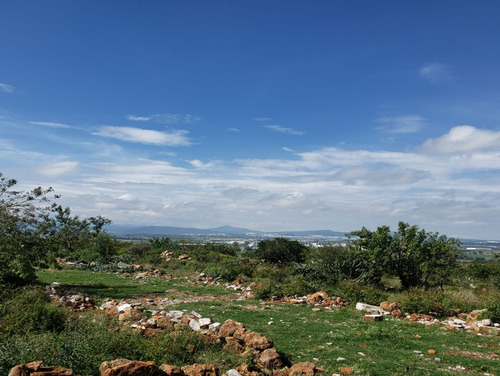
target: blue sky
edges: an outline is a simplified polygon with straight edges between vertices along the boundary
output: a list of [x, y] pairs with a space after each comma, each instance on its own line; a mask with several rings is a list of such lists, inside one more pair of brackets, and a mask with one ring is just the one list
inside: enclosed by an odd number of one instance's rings
[[0, 31], [0, 172], [19, 180], [21, 188], [52, 186], [67, 206], [80, 216], [104, 215], [117, 224], [149, 224], [208, 228], [227, 224], [263, 231], [325, 229], [344, 231], [388, 225], [394, 228], [399, 220], [451, 236], [500, 239], [500, 69], [500, 3], [493, 1], [254, 1], [77, 1], [1, 1]]

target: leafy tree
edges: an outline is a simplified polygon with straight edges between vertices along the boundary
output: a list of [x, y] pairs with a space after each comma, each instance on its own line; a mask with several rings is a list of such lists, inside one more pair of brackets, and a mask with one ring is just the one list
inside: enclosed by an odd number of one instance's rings
[[360, 249], [368, 275], [368, 281], [375, 283], [379, 283], [384, 272], [391, 273], [399, 277], [403, 288], [418, 287], [426, 287], [434, 285], [442, 286], [449, 276], [458, 256], [459, 244], [458, 240], [434, 233], [428, 232], [415, 226], [411, 226], [407, 223], [399, 222], [397, 232], [391, 234], [389, 226], [381, 226], [374, 232], [364, 229], [352, 232], [348, 235], [359, 237], [352, 243]]
[[0, 172], [0, 285], [22, 285], [35, 280], [34, 266], [47, 258], [48, 254], [55, 256], [67, 256], [86, 248], [93, 248], [107, 258], [114, 252], [113, 243], [103, 227], [111, 221], [100, 216], [82, 220], [71, 214], [71, 210], [51, 202], [60, 196], [48, 197], [53, 188], [44, 189], [39, 187], [29, 191], [20, 191], [13, 189], [17, 183], [17, 179], [8, 179]]
[[39, 187], [27, 192], [15, 190], [14, 186], [18, 183], [16, 179], [8, 179], [0, 172], [0, 285], [9, 284], [18, 285], [33, 281], [35, 277], [33, 265], [33, 261], [38, 258], [37, 251], [41, 250], [40, 243], [35, 230], [42, 214], [48, 209], [50, 202], [48, 196], [52, 189], [43, 189]]
[[305, 261], [307, 249], [306, 247], [297, 241], [292, 241], [281, 237], [270, 240], [264, 240], [260, 242], [256, 251], [256, 256], [264, 261], [282, 266], [294, 262], [300, 263]]

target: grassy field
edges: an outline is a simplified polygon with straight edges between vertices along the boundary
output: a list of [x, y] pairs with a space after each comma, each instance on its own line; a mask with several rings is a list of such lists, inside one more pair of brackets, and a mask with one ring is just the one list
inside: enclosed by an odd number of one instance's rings
[[183, 280], [155, 278], [139, 280], [117, 274], [76, 270], [59, 270], [55, 271], [39, 271], [40, 282], [47, 284], [55, 281], [80, 291], [87, 292], [100, 299], [109, 298], [121, 299], [147, 295], [154, 295], [172, 298], [180, 298], [210, 295], [215, 296], [215, 300], [186, 303], [171, 307], [173, 309], [194, 310], [217, 321], [232, 319], [244, 323], [249, 329], [257, 331], [274, 340], [276, 348], [292, 362], [311, 361], [326, 369], [325, 375], [330, 375], [344, 367], [351, 367], [355, 375], [450, 375], [457, 374], [480, 375], [500, 375], [500, 337], [480, 335], [469, 332], [457, 330], [450, 331], [441, 326], [430, 326], [402, 321], [367, 322], [362, 320], [362, 315], [353, 308], [356, 302], [352, 302], [350, 307], [330, 311], [324, 310], [314, 311], [308, 306], [282, 303], [272, 304], [251, 299], [242, 301], [235, 300], [232, 291], [219, 287], [194, 286]]

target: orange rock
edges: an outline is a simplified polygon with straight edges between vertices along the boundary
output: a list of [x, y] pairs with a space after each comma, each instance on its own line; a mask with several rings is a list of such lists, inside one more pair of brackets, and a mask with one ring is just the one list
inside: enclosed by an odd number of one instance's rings
[[259, 355], [258, 362], [263, 368], [270, 369], [274, 369], [279, 368], [283, 366], [283, 361], [280, 354], [273, 348], [269, 348], [265, 350]]
[[264, 350], [272, 347], [273, 346], [273, 342], [271, 340], [264, 336], [258, 333], [250, 331], [246, 333], [245, 340], [245, 344], [257, 350]]
[[228, 319], [220, 326], [218, 334], [220, 337], [224, 337], [233, 336], [237, 329], [244, 328], [243, 324], [230, 319]]
[[160, 376], [165, 374], [158, 366], [151, 362], [137, 361], [133, 361], [126, 359], [117, 359], [110, 362], [104, 362], [100, 365], [99, 369], [101, 376], [114, 376], [137, 375], [143, 375]]
[[182, 367], [182, 370], [186, 376], [217, 376], [219, 375], [219, 371], [217, 367], [215, 365], [211, 364], [201, 364], [195, 363], [195, 364]]
[[420, 338], [422, 337], [418, 334], [414, 336], [416, 337], [415, 338], [421, 339]]
[[437, 353], [436, 352], [434, 349], [430, 349], [426, 351], [428, 352], [427, 353], [432, 355]]
[[183, 376], [185, 375], [181, 368], [174, 365], [164, 364], [160, 366], [160, 368], [166, 375], [167, 376]]
[[310, 362], [301, 362], [295, 364], [291, 366], [289, 376], [296, 376], [300, 375], [313, 376], [315, 375], [316, 368], [314, 363]]
[[353, 374], [351, 373], [353, 373], [353, 369], [350, 367], [342, 367], [340, 371], [343, 375]]
[[319, 291], [313, 294], [309, 295], [308, 295], [306, 299], [309, 304], [319, 303], [328, 298], [328, 293], [324, 291]]

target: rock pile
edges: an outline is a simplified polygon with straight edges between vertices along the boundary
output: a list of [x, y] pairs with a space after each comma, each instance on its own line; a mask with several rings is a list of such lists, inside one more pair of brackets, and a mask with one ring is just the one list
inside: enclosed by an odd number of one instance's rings
[[46, 287], [47, 292], [51, 300], [77, 311], [83, 311], [95, 308], [95, 301], [89, 294], [72, 291], [63, 288], [59, 283], [55, 282], [50, 285]]
[[408, 314], [401, 313], [398, 304], [394, 302], [382, 302], [379, 306], [371, 305], [360, 302], [356, 304], [356, 309], [364, 312], [363, 320], [368, 321], [381, 321], [388, 316], [394, 318], [406, 320], [427, 325], [443, 325], [447, 330], [461, 329], [470, 330], [477, 333], [486, 334], [500, 335], [500, 324], [494, 323], [489, 319], [479, 319], [480, 315], [488, 310], [485, 309], [473, 311], [469, 313], [461, 313], [458, 318], [454, 317], [441, 321], [431, 315], [414, 313]]
[[320, 307], [328, 309], [339, 308], [349, 305], [347, 301], [339, 297], [330, 297], [327, 292], [323, 291], [319, 291], [317, 292], [306, 296], [298, 297], [285, 297], [281, 299], [272, 299], [273, 303], [283, 302], [293, 304], [307, 304], [314, 307], [318, 308]]
[[[212, 364], [205, 364], [197, 363], [181, 367], [173, 365], [165, 364], [158, 366], [152, 362], [128, 360], [129, 359], [118, 359], [108, 362], [104, 362], [100, 365], [99, 370], [101, 376], [219, 376], [220, 374], [218, 367]], [[19, 365], [12, 368], [8, 376], [73, 376], [73, 371], [69, 369], [65, 369], [61, 367], [45, 367], [41, 361], [37, 361], [24, 365]], [[296, 376], [300, 375], [311, 376], [315, 375], [320, 369], [316, 368], [314, 364], [309, 362], [305, 362], [296, 364], [291, 367], [270, 373], [274, 376]], [[249, 371], [249, 367], [245, 365], [241, 365], [236, 369], [232, 369], [223, 374], [223, 376], [257, 376], [261, 374], [255, 371]]]
[[73, 370], [60, 367], [49, 367], [44, 365], [42, 361], [36, 361], [26, 364], [18, 365], [12, 368], [7, 376], [30, 376], [28, 375], [37, 376], [73, 376]]
[[[117, 316], [119, 321], [139, 331], [145, 336], [152, 336], [161, 335], [164, 330], [174, 330], [184, 328], [188, 328], [204, 336], [207, 341], [223, 345], [224, 349], [251, 360], [256, 367], [255, 369], [240, 367], [237, 372], [244, 376], [256, 376], [260, 374], [279, 370], [278, 376], [299, 375], [298, 369], [309, 369], [307, 375], [322, 370], [308, 363], [296, 365], [291, 368], [284, 367], [288, 364], [274, 347], [273, 341], [259, 333], [247, 329], [244, 324], [233, 320], [227, 320], [223, 323], [215, 322], [194, 311], [187, 313], [181, 310], [159, 311], [151, 311], [151, 318], [144, 317], [142, 307], [128, 303], [109, 301], [101, 307], [108, 315]], [[196, 375], [207, 375], [213, 373], [196, 373]], [[184, 374], [191, 375], [183, 367]]]

